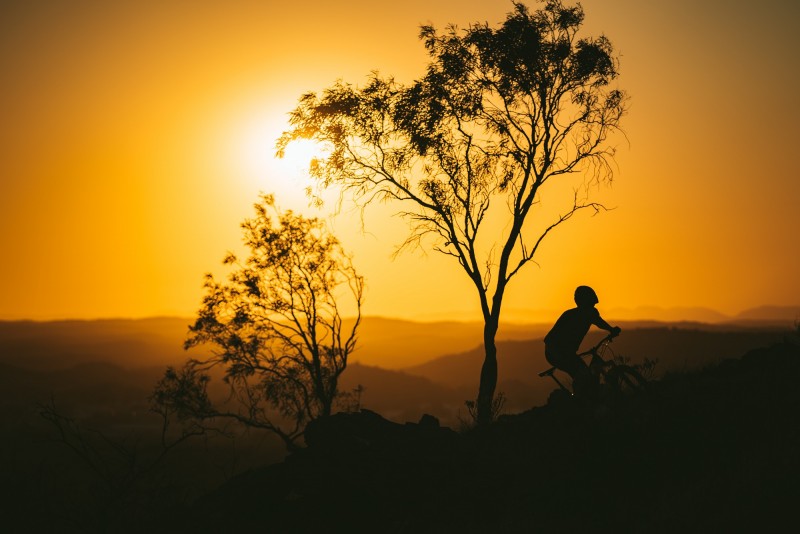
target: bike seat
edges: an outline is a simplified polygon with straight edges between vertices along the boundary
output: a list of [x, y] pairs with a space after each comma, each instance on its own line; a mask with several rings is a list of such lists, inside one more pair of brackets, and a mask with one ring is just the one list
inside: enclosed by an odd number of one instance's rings
[[551, 368], [539, 373], [538, 375], [539, 377], [552, 376], [555, 371], [557, 370], [556, 367], [551, 367]]

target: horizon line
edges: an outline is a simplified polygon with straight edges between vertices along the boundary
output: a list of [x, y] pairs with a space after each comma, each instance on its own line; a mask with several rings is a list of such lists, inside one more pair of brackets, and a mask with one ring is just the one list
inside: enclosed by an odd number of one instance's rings
[[[607, 320], [627, 322], [697, 322], [710, 324], [723, 323], [735, 320], [752, 321], [778, 321], [782, 320], [800, 321], [800, 304], [791, 305], [764, 304], [747, 308], [733, 314], [721, 312], [713, 308], [701, 306], [679, 306], [665, 307], [645, 305], [633, 307], [615, 307], [601, 311]], [[117, 315], [84, 317], [54, 316], [34, 318], [26, 317], [0, 316], [0, 322], [39, 323], [68, 322], [116, 321], [167, 320], [182, 320], [193, 321], [196, 316], [170, 313], [149, 315], [133, 315], [127, 316]], [[362, 314], [362, 320], [367, 318], [392, 320], [419, 323], [482, 323], [483, 319], [479, 316], [464, 312], [443, 312], [413, 315]], [[555, 320], [563, 312], [555, 309], [533, 309], [511, 308], [504, 314], [509, 318], [500, 320], [501, 324], [547, 324]], [[752, 318], [742, 317], [745, 313], [771, 309], [776, 311], [788, 313], [794, 309], [794, 317], [782, 317]], [[673, 317], [667, 318], [644, 315], [635, 317], [629, 316], [638, 312], [651, 313], [658, 315], [688, 312], [689, 317]], [[718, 316], [717, 320], [701, 319], [690, 315], [701, 314], [705, 315], [712, 314]], [[356, 316], [349, 316], [343, 319], [350, 320]], [[548, 318], [544, 321], [545, 314]]]

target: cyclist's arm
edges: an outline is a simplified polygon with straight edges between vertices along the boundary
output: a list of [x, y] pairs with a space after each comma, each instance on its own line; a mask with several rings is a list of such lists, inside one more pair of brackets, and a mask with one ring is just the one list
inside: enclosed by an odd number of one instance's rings
[[608, 331], [614, 335], [618, 335], [622, 330], [618, 327], [613, 327], [606, 322], [599, 314], [599, 311], [593, 324], [599, 328]]

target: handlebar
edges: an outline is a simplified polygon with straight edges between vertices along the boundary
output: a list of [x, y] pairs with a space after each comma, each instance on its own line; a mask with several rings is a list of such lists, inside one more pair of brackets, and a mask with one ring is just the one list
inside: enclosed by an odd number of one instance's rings
[[588, 350], [584, 352], [578, 354], [579, 357], [583, 357], [589, 355], [596, 355], [597, 352], [603, 344], [610, 343], [618, 334], [611, 332], [598, 342], [598, 343]]

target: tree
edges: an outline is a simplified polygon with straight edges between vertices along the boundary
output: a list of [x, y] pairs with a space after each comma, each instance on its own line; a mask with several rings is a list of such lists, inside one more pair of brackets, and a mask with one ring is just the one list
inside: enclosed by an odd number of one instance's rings
[[[618, 129], [628, 101], [623, 91], [610, 87], [618, 72], [618, 62], [608, 38], [577, 37], [585, 16], [581, 6], [567, 7], [559, 0], [551, 0], [534, 13], [520, 2], [497, 29], [477, 23], [462, 31], [452, 26], [441, 34], [431, 26], [422, 26], [420, 35], [431, 59], [424, 76], [407, 86], [374, 73], [363, 89], [339, 81], [321, 94], [305, 93], [290, 115], [290, 127], [277, 142], [278, 156], [295, 139], [311, 137], [327, 149], [327, 155], [311, 162], [310, 172], [322, 187], [338, 184], [364, 206], [376, 200], [394, 200], [405, 206], [401, 213], [411, 222], [411, 234], [404, 245], [419, 245], [431, 235], [434, 249], [455, 259], [464, 270], [476, 291], [484, 321], [484, 357], [477, 401], [478, 423], [488, 423], [497, 380], [496, 337], [503, 299], [510, 281], [534, 258], [545, 237], [580, 211], [605, 209], [574, 188], [568, 203], [553, 220], [543, 220], [540, 202], [543, 189], [574, 175], [582, 176], [585, 185], [611, 179], [614, 148], [608, 144], [609, 135]], [[495, 240], [496, 228], [486, 222], [497, 217], [499, 209], [504, 219], [503, 235]]]
[[[249, 251], [249, 257], [241, 263], [232, 253], [223, 262], [234, 267], [226, 282], [217, 282], [211, 274], [206, 275], [206, 295], [185, 347], [210, 345], [213, 353], [204, 360], [192, 359], [181, 369], [169, 368], [156, 387], [152, 400], [160, 413], [170, 414], [185, 422], [230, 419], [277, 434], [292, 449], [310, 420], [331, 414], [338, 392], [338, 381], [355, 346], [364, 284], [337, 240], [329, 234], [320, 220], [277, 210], [272, 196], [264, 195], [255, 206], [256, 217], [243, 222], [244, 242]], [[216, 407], [208, 395], [209, 372], [214, 367], [224, 368], [224, 379], [231, 390], [226, 406]], [[345, 327], [339, 301], [349, 294], [357, 317], [351, 326]]]

